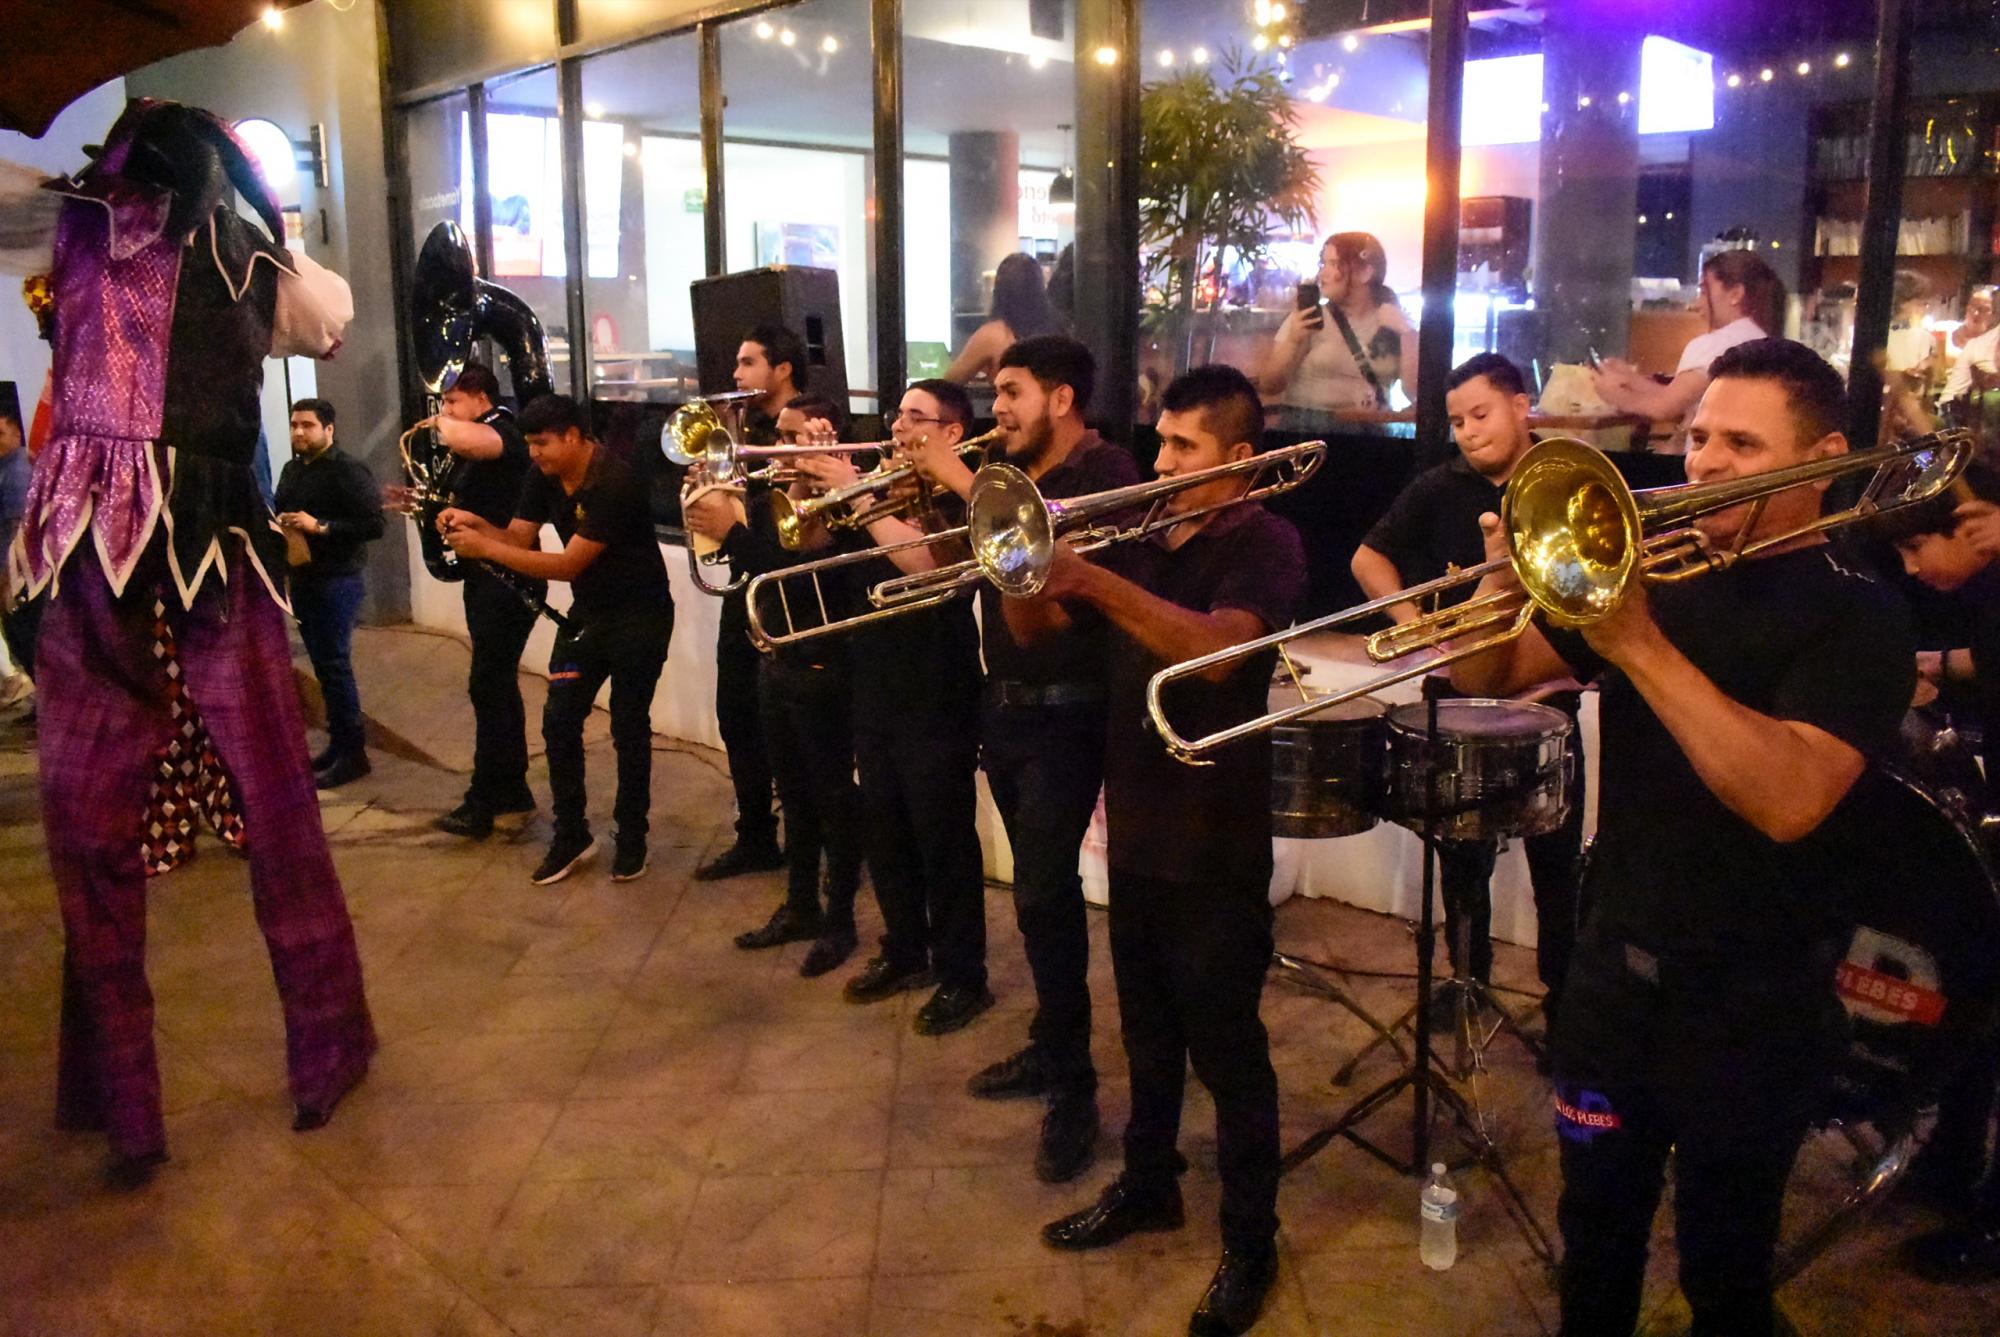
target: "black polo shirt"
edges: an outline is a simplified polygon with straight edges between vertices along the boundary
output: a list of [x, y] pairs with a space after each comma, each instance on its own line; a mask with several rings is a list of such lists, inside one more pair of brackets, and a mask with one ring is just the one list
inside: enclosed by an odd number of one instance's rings
[[[1478, 522], [1481, 513], [1499, 514], [1504, 487], [1488, 480], [1459, 455], [1427, 470], [1411, 481], [1367, 534], [1362, 544], [1394, 562], [1404, 586], [1413, 586], [1445, 575], [1450, 568], [1466, 569], [1484, 562], [1483, 540]], [[1474, 586], [1470, 584], [1447, 592], [1441, 603], [1448, 607], [1470, 597]]]
[[312, 562], [295, 570], [295, 575], [330, 576], [358, 573], [365, 565], [365, 544], [382, 536], [385, 525], [380, 491], [366, 465], [345, 453], [335, 444], [310, 457], [295, 456], [285, 464], [274, 490], [275, 512], [303, 511], [324, 523], [325, 533], [305, 535]]
[[[993, 680], [1035, 684], [1080, 683], [1097, 684], [1102, 681], [1106, 632], [1102, 619], [1090, 614], [1079, 616], [1074, 627], [1025, 649], [1017, 644], [1008, 630], [1000, 602], [1005, 596], [983, 581], [979, 590], [985, 661], [988, 674]], [[1072, 498], [1139, 482], [1139, 471], [1130, 453], [1089, 430], [1060, 463], [1035, 481], [1045, 500]]]
[[[1112, 870], [1179, 883], [1268, 883], [1271, 871], [1270, 750], [1268, 734], [1251, 737], [1211, 754], [1212, 765], [1191, 766], [1173, 758], [1151, 725], [1146, 708], [1146, 684], [1167, 663], [1114, 626], [1109, 639], [1109, 700], [1104, 789]], [[1104, 566], [1170, 603], [1205, 613], [1235, 608], [1254, 613], [1267, 631], [1289, 626], [1308, 585], [1303, 548], [1294, 526], [1251, 502], [1222, 512], [1176, 550], [1151, 540], [1120, 545], [1102, 553]], [[1182, 736], [1193, 737], [1258, 716], [1265, 711], [1277, 652], [1271, 650], [1247, 660], [1219, 684], [1185, 678], [1166, 694], [1164, 703]]]
[[455, 489], [456, 504], [497, 526], [505, 528], [515, 513], [515, 508], [532, 467], [526, 441], [516, 426], [512, 410], [495, 406], [476, 420], [493, 429], [501, 441], [501, 455], [491, 459], [474, 459], [463, 456], [459, 482]]
[[[1839, 841], [1864, 836], [1832, 820], [1802, 841], [1780, 845], [1731, 812], [1700, 779], [1686, 755], [1628, 678], [1593, 653], [1579, 633], [1543, 628], [1550, 642], [1581, 681], [1600, 679], [1602, 752], [1598, 834], [1589, 875], [1596, 902], [1589, 931], [1654, 952], [1719, 963], [1791, 957], [1839, 932], [1844, 908], [1835, 889]], [[1838, 566], [1829, 547], [1818, 545], [1740, 564], [1691, 581], [1648, 587], [1651, 611], [1666, 637], [1730, 699], [1756, 712], [1817, 727], [1874, 759], [1891, 753], [1914, 688], [1914, 636], [1907, 609], [1895, 591]]]
[[565, 492], [559, 480], [536, 469], [529, 472], [516, 509], [515, 518], [553, 526], [564, 544], [577, 535], [604, 545], [603, 551], [570, 582], [573, 594], [571, 617], [582, 623], [615, 621], [634, 614], [671, 606], [671, 595], [664, 563], [652, 525], [647, 492], [631, 467], [598, 444], [584, 478], [574, 493]]
[[[975, 732], [981, 678], [978, 631], [970, 598], [960, 596], [938, 606], [859, 626], [848, 637], [857, 671], [853, 675], [855, 729], [917, 738], [948, 730]], [[856, 564], [850, 594], [852, 610], [863, 613], [871, 608], [866, 591], [878, 582], [903, 574], [888, 558]], [[951, 527], [963, 523], [963, 503], [948, 494], [937, 504], [942, 526]], [[842, 545], [849, 550], [874, 545], [864, 529]]]

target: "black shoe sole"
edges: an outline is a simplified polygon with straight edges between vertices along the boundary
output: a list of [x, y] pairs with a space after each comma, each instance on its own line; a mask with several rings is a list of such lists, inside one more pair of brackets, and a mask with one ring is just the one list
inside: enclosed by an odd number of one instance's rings
[[559, 868], [545, 875], [531, 874], [531, 881], [534, 885], [547, 886], [562, 881], [593, 858], [597, 851], [597, 844], [593, 839], [575, 856]]
[[614, 870], [611, 874], [611, 882], [627, 882], [635, 880], [643, 876], [648, 870], [650, 866], [650, 860], [648, 856], [642, 858], [637, 868], [623, 871]]

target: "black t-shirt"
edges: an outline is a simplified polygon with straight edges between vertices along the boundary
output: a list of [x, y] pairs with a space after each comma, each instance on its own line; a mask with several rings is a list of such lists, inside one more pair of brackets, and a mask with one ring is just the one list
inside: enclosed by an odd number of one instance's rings
[[[1109, 638], [1109, 698], [1105, 790], [1110, 867], [1130, 874], [1178, 882], [1268, 883], [1271, 867], [1269, 734], [1244, 739], [1211, 755], [1212, 766], [1191, 766], [1174, 759], [1150, 724], [1145, 698], [1147, 683], [1167, 663], [1114, 627]], [[1255, 614], [1269, 631], [1289, 626], [1308, 584], [1302, 544], [1293, 526], [1253, 503], [1222, 511], [1189, 541], [1171, 551], [1153, 540], [1119, 545], [1100, 554], [1105, 566], [1165, 600], [1203, 613], [1239, 608]], [[1264, 713], [1276, 658], [1275, 649], [1247, 660], [1219, 684], [1185, 678], [1166, 694], [1164, 704], [1182, 736], [1193, 737]]]
[[1973, 661], [1974, 675], [1970, 697], [1980, 724], [1982, 742], [1981, 749], [1989, 791], [2000, 790], [2000, 770], [1996, 770], [1996, 761], [2000, 761], [2000, 566], [1989, 566], [1959, 589], [1969, 615], [1968, 647]]
[[[1394, 562], [1405, 588], [1444, 576], [1449, 568], [1465, 569], [1484, 562], [1483, 538], [1477, 521], [1482, 513], [1499, 513], [1504, 489], [1479, 473], [1461, 455], [1421, 473], [1405, 487], [1385, 514], [1368, 532], [1362, 544]], [[1447, 607], [1469, 598], [1474, 587], [1470, 582], [1446, 593], [1441, 602]]]
[[[979, 592], [986, 668], [993, 680], [1035, 684], [1078, 683], [1099, 684], [1103, 679], [1105, 629], [1101, 619], [1085, 612], [1071, 629], [1025, 650], [1014, 641], [1007, 627], [1000, 602], [1005, 596], [983, 581]], [[1036, 479], [1036, 486], [1046, 500], [1072, 498], [1139, 482], [1139, 472], [1129, 452], [1091, 432], [1087, 432], [1061, 463]]]
[[516, 426], [512, 411], [505, 407], [495, 407], [479, 417], [478, 422], [493, 429], [501, 441], [501, 455], [492, 459], [464, 458], [456, 491], [456, 504], [503, 529], [512, 518], [531, 467], [527, 443]]
[[[854, 607], [854, 570], [849, 566], [820, 573], [816, 595], [812, 577], [797, 577], [760, 588], [759, 616], [767, 632], [782, 635], [788, 627], [802, 631], [822, 625], [821, 606], [836, 620]], [[746, 496], [746, 522], [735, 525], [724, 538], [722, 548], [734, 577], [754, 577], [835, 556], [834, 547], [795, 552], [785, 548], [779, 538], [776, 516], [764, 491]], [[846, 634], [837, 632], [785, 647], [773, 652], [786, 663], [833, 667], [846, 661]], [[725, 599], [722, 635], [749, 635], [748, 584]], [[731, 616], [732, 601], [741, 612]]]
[[[958, 597], [938, 606], [857, 627], [849, 636], [855, 669], [853, 685], [856, 729], [919, 737], [944, 729], [975, 730], [980, 682], [979, 635], [970, 598]], [[855, 565], [850, 592], [853, 611], [868, 611], [867, 590], [878, 582], [902, 574], [888, 558]], [[949, 494], [938, 501], [941, 525], [955, 526], [963, 522], [963, 503]], [[875, 545], [864, 530], [842, 545], [849, 550]]]
[[[1600, 821], [1590, 875], [1596, 898], [1591, 930], [1651, 951], [1705, 960], [1740, 961], [1747, 954], [1790, 956], [1839, 932], [1844, 907], [1837, 879], [1840, 842], [1865, 836], [1832, 819], [1803, 841], [1780, 845], [1731, 812], [1699, 778], [1688, 758], [1630, 681], [1590, 650], [1580, 633], [1542, 628], [1579, 680], [1601, 679]], [[1670, 641], [1730, 699], [1759, 713], [1820, 728], [1874, 760], [1892, 752], [1914, 687], [1914, 638], [1907, 607], [1891, 589], [1840, 567], [1825, 545], [1749, 561], [1692, 581], [1648, 587], [1652, 614]]]
[[574, 493], [566, 493], [558, 480], [536, 469], [528, 474], [514, 516], [539, 525], [552, 524], [564, 545], [575, 535], [605, 545], [597, 557], [571, 582], [573, 597], [571, 616], [580, 622], [608, 621], [671, 606], [671, 594], [664, 563], [653, 529], [646, 492], [630, 466], [598, 446], [583, 480]]

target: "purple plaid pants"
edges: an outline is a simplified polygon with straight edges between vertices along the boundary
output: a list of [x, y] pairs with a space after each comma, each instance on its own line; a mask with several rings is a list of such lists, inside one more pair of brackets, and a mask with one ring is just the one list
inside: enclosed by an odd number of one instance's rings
[[[85, 551], [70, 563], [46, 612], [39, 647], [40, 777], [46, 841], [66, 932], [56, 1120], [64, 1128], [105, 1129], [116, 1153], [137, 1158], [165, 1149], [154, 1035], [154, 1008], [144, 969], [146, 879], [139, 836], [156, 749], [173, 727], [165, 675], [154, 653], [152, 597], [115, 599], [94, 556]], [[205, 581], [192, 611], [170, 606], [188, 698], [199, 708], [236, 786], [249, 840], [253, 910], [268, 947], [285, 1020], [291, 1094], [298, 1105], [325, 1109], [364, 1073], [375, 1044], [352, 927], [324, 833], [294, 686], [282, 611], [240, 556], [226, 582]]]

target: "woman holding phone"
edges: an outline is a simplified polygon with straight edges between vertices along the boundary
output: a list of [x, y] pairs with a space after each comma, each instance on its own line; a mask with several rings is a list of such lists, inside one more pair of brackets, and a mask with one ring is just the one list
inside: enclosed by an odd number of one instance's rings
[[1416, 333], [1384, 280], [1387, 262], [1380, 242], [1371, 233], [1349, 232], [1332, 235], [1323, 245], [1317, 283], [1299, 284], [1298, 304], [1278, 330], [1260, 386], [1278, 409], [1277, 426], [1284, 430], [1322, 431], [1334, 409], [1389, 407], [1389, 387], [1400, 380], [1405, 396], [1415, 399]]

